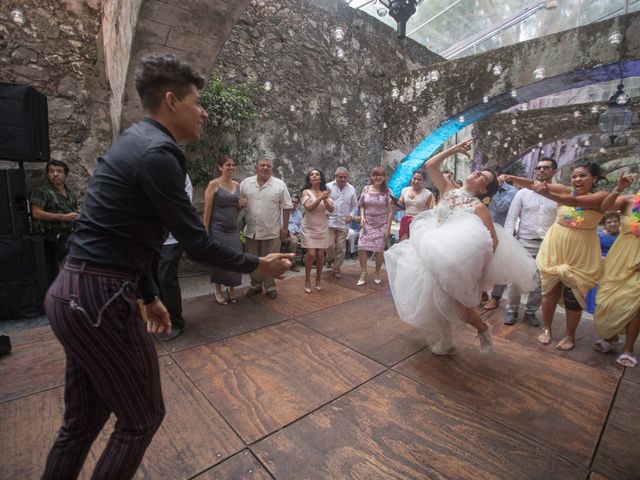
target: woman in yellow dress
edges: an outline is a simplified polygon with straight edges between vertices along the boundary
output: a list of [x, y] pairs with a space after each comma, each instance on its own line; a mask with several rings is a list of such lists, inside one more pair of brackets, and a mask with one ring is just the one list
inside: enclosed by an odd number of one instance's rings
[[602, 205], [602, 211], [620, 210], [622, 215], [620, 232], [605, 261], [604, 273], [598, 288], [594, 321], [597, 331], [604, 338], [593, 345], [595, 349], [604, 353], [610, 350], [612, 344], [617, 342], [619, 333], [625, 333], [625, 341], [622, 354], [615, 360], [623, 367], [635, 367], [638, 362], [634, 354], [634, 345], [640, 330], [640, 191], [635, 194], [619, 196], [632, 183], [636, 175], [621, 175], [617, 186], [605, 199]]
[[597, 231], [597, 226], [603, 216], [600, 209], [601, 204], [608, 192], [593, 192], [596, 184], [601, 175], [600, 165], [591, 163], [577, 166], [573, 169], [571, 176], [571, 187], [560, 184], [549, 184], [524, 178], [507, 176], [508, 179], [558, 203], [557, 221], [546, 234], [540, 247], [536, 262], [541, 276], [543, 332], [537, 338], [544, 345], [551, 343], [552, 320], [558, 303], [563, 304], [566, 311], [566, 334], [555, 347], [561, 350], [572, 350], [575, 345], [575, 335], [585, 304], [586, 293], [596, 285], [602, 269], [601, 251]]

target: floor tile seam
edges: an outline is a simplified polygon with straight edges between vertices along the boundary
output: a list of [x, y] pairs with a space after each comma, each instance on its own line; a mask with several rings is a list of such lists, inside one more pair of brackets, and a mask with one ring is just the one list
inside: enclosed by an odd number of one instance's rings
[[571, 362], [573, 364], [579, 365], [582, 368], [586, 368], [592, 371], [599, 372], [616, 380], [622, 377], [622, 375], [617, 373], [617, 371], [609, 369], [604, 369], [589, 365], [569, 357], [561, 356], [536, 348], [533, 346], [523, 344], [513, 339], [496, 336], [494, 337], [511, 344], [528, 350], [531, 352], [537, 352], [546, 356], [550, 356], [552, 358], [556, 358]]
[[443, 397], [459, 406], [460, 408], [473, 414], [472, 416], [480, 417], [502, 427], [515, 434], [531, 441], [543, 449], [552, 452], [558, 456], [572, 464], [587, 470], [587, 475], [590, 468], [589, 465], [580, 463], [576, 458], [570, 457], [553, 447], [544, 443], [543, 439], [539, 439], [524, 432], [519, 431], [514, 428], [491, 416], [481, 412], [455, 399], [448, 397], [443, 393], [434, 389], [430, 386], [424, 384], [400, 371], [390, 368], [395, 373], [400, 375], [406, 379], [419, 385], [419, 386], [428, 388], [438, 395]]
[[[344, 347], [350, 351], [354, 352], [363, 357], [374, 362], [388, 370], [391, 366], [386, 365], [366, 354], [359, 351], [343, 342], [333, 338], [310, 326], [305, 324], [297, 318], [293, 318], [293, 321], [297, 322], [300, 325], [307, 328], [329, 340], [338, 344]], [[414, 354], [408, 356], [408, 358]], [[337, 354], [341, 352], [336, 352]]]
[[[232, 458], [237, 455], [240, 455], [243, 451], [247, 450], [251, 455], [265, 470], [270, 477], [275, 480], [275, 476], [271, 472], [255, 454], [251, 449], [246, 446], [243, 449], [229, 457], [227, 457], [224, 461], [230, 460]], [[191, 475], [187, 480], [193, 480], [209, 471], [213, 470], [217, 466], [222, 464], [224, 462], [220, 462], [213, 465], [211, 465], [202, 470]]]
[[270, 432], [251, 442], [247, 443], [245, 441], [246, 446], [258, 457], [252, 449], [259, 443], [302, 420], [306, 418], [320, 410], [344, 397], [354, 391], [377, 379], [379, 377], [385, 374], [390, 369], [386, 368], [385, 369], [362, 382], [353, 386], [353, 387], [338, 395], [321, 404], [293, 420], [271, 432]]
[[[360, 295], [354, 298], [350, 298], [342, 302], [332, 304], [327, 306], [323, 306], [303, 314], [302, 316], [310, 315], [319, 312], [326, 310], [330, 308], [341, 306], [353, 301], [363, 298], [370, 294], [363, 294], [365, 295]], [[272, 311], [280, 315], [284, 316], [286, 320], [295, 318], [300, 315], [299, 313], [291, 314], [284, 313], [272, 306], [267, 303], [261, 303], [256, 300], [251, 299], [259, 306], [268, 308]]]
[[[630, 378], [628, 374], [628, 372], [632, 372], [632, 369], [626, 368], [624, 368], [624, 372], [621, 376], [625, 381], [630, 382], [637, 384], [640, 384], [640, 377], [636, 378]], [[640, 368], [640, 367], [633, 367], [636, 368]]]
[[232, 453], [226, 457], [222, 457], [216, 462], [209, 467], [212, 468], [235, 455], [247, 447], [247, 443], [240, 434], [219, 410], [202, 390], [199, 386], [176, 359], [172, 357], [172, 359], [185, 377], [193, 386], [197, 392], [198, 392], [217, 414], [222, 420], [237, 437], [243, 446], [239, 450]]
[[8, 399], [6, 400], [0, 401], [0, 406], [7, 404], [11, 402], [19, 400], [24, 399], [31, 396], [40, 394], [57, 388], [64, 387], [65, 383], [66, 382], [62, 382], [62, 383], [44, 388], [40, 390], [35, 391], [23, 394], [17, 397]]
[[287, 321], [296, 320], [292, 317], [286, 317], [276, 322], [261, 326], [225, 337], [214, 340], [204, 343], [190, 346], [180, 350], [171, 351], [167, 351], [167, 355], [172, 355], [177, 354], [188, 351], [208, 345], [217, 343], [241, 336], [247, 334], [256, 332], [266, 328], [272, 327], [280, 324]]
[[[386, 372], [389, 368], [372, 359], [377, 365], [383, 367], [382, 371], [362, 382], [355, 385], [341, 394], [332, 398], [319, 406], [274, 431], [252, 442], [248, 443], [239, 432], [234, 428], [223, 414], [218, 410], [210, 399], [202, 390], [197, 383], [187, 372], [172, 354], [168, 354], [188, 380], [201, 395], [203, 395], [207, 402], [237, 436], [247, 449], [251, 445], [258, 442], [264, 438], [300, 420], [309, 414], [347, 394]], [[301, 325], [306, 326], [293, 318], [292, 320]], [[347, 346], [343, 345], [348, 349], [357, 353], [360, 354]], [[235, 452], [232, 456], [239, 452]], [[218, 461], [214, 466], [218, 464]], [[226, 457], [226, 459], [231, 457]]]
[[296, 319], [304, 317], [315, 314], [315, 313], [324, 311], [328, 309], [336, 307], [343, 306], [349, 303], [357, 301], [363, 299], [368, 296], [376, 294], [374, 291], [369, 293], [365, 293], [354, 298], [347, 299], [343, 302], [338, 303], [327, 306], [324, 306], [316, 310], [311, 311], [302, 315], [297, 314], [287, 318]]
[[620, 376], [617, 383], [610, 401], [610, 403], [595, 444], [592, 453], [589, 465], [589, 469], [592, 470], [604, 433], [608, 425], [620, 388], [622, 384], [622, 376]]

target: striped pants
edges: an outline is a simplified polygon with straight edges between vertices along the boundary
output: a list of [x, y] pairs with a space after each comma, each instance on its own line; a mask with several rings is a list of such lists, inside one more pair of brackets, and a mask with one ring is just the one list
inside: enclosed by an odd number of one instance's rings
[[53, 331], [63, 346], [67, 357], [64, 398], [65, 408], [63, 424], [48, 457], [43, 479], [72, 479], [77, 478], [92, 444], [113, 411], [117, 420], [113, 433], [93, 472], [93, 479], [129, 479], [133, 477], [153, 436], [163, 420], [165, 411], [162, 396], [157, 355], [152, 341], [141, 320], [135, 292], [135, 277], [125, 273], [106, 270], [101, 267], [67, 261], [46, 295], [45, 309]]

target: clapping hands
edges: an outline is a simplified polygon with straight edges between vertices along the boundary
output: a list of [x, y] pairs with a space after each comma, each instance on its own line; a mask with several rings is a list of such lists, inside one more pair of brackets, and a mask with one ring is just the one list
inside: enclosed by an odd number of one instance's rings
[[619, 179], [618, 182], [616, 189], [620, 192], [622, 192], [627, 188], [633, 183], [637, 176], [637, 173], [631, 173], [629, 174], [622, 174]]

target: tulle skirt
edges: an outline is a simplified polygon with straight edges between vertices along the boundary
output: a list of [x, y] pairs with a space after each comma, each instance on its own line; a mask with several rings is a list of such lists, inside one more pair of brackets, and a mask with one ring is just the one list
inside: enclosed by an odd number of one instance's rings
[[453, 346], [452, 329], [466, 321], [465, 307], [473, 308], [479, 305], [482, 291], [490, 289], [493, 285], [515, 283], [524, 292], [533, 290], [536, 285], [536, 269], [535, 262], [522, 246], [500, 226], [496, 226], [499, 242], [497, 250], [493, 252], [491, 234], [477, 215], [460, 210], [452, 212], [446, 221], [438, 226], [436, 211], [428, 211], [416, 217], [411, 224], [410, 239], [393, 245], [384, 255], [390, 286], [399, 316], [402, 320], [423, 330], [433, 352], [439, 354], [447, 353]]

